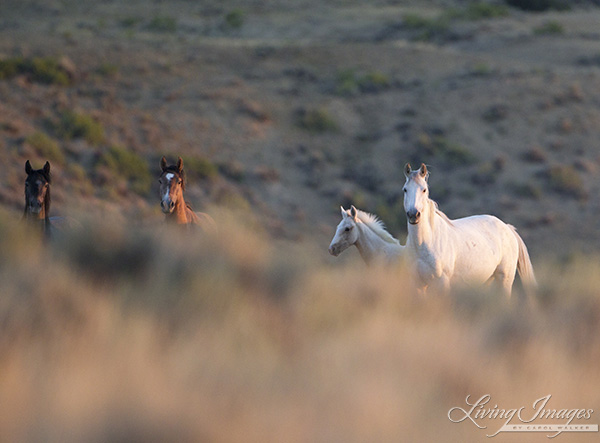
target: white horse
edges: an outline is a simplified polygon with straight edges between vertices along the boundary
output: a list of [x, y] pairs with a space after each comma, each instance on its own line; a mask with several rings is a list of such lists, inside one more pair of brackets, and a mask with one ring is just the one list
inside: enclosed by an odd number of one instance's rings
[[424, 163], [414, 172], [408, 163], [405, 167], [404, 206], [408, 220], [408, 234], [406, 247], [411, 255], [420, 281], [419, 287], [423, 292], [431, 285], [437, 286], [442, 293], [448, 293], [451, 285], [467, 283], [481, 284], [496, 281], [508, 297], [510, 294], [517, 269], [527, 293], [532, 293], [537, 285], [532, 266], [526, 246], [514, 227], [490, 215], [479, 215], [452, 220], [439, 210], [436, 203], [429, 199], [428, 172]]
[[386, 230], [383, 222], [374, 215], [357, 209], [353, 205], [349, 211], [341, 207], [342, 220], [336, 228], [336, 232], [329, 247], [330, 254], [337, 256], [350, 246], [355, 245], [359, 251], [360, 255], [367, 264], [371, 264], [376, 258], [382, 258], [386, 261], [390, 262], [400, 257], [404, 250], [404, 246]]

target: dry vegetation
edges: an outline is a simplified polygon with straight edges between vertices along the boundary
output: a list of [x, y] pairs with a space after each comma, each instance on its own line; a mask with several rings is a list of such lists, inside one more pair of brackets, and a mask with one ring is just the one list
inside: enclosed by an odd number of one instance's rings
[[[56, 237], [47, 247], [4, 214], [0, 228], [4, 240], [0, 260], [2, 295], [0, 306], [0, 432], [7, 441], [405, 441], [476, 441], [486, 437], [470, 423], [452, 424], [446, 416], [451, 407], [464, 405], [465, 397], [489, 394], [504, 407], [531, 407], [532, 401], [550, 393], [554, 407], [600, 409], [597, 368], [600, 357], [600, 301], [597, 297], [599, 262], [579, 259], [538, 269], [542, 287], [536, 303], [508, 302], [496, 294], [464, 293], [448, 299], [418, 299], [413, 292], [405, 266], [368, 270], [357, 264], [342, 268], [315, 263], [313, 252], [293, 244], [273, 242], [251, 221], [223, 213], [218, 218], [222, 229], [218, 238], [202, 238], [176, 231], [126, 228], [112, 224], [89, 223], [83, 230]], [[539, 441], [540, 436], [521, 434], [517, 441]]]
[[[3, 160], [0, 202], [0, 441], [482, 441], [487, 433], [470, 423], [452, 424], [446, 416], [450, 407], [465, 406], [465, 397], [489, 394], [499, 406], [519, 408], [552, 393], [552, 407], [595, 409], [590, 423], [600, 423], [599, 371], [600, 351], [599, 191], [600, 87], [599, 10], [591, 0], [566, 3], [559, 0], [515, 0], [510, 2], [388, 1], [233, 1], [206, 2], [133, 0], [128, 2], [6, 0], [0, 29], [0, 150]], [[507, 299], [478, 291], [455, 294], [447, 299], [415, 297], [406, 266], [366, 269], [350, 251], [335, 261], [326, 252], [342, 203], [378, 213], [401, 240], [405, 226], [401, 197], [402, 164], [428, 162], [432, 196], [451, 217], [491, 212], [517, 227], [529, 246], [541, 286], [537, 300]], [[221, 229], [216, 239], [172, 232], [161, 225], [155, 181], [160, 156], [183, 156], [188, 180], [185, 200], [215, 216]], [[18, 223], [23, 198], [24, 164], [27, 158], [38, 168], [49, 158], [53, 173], [53, 215], [75, 214], [85, 227], [58, 235], [46, 245]], [[544, 441], [542, 435], [516, 434], [501, 441]], [[589, 441], [591, 435], [561, 435], [562, 441]], [[545, 10], [538, 14], [516, 8]]]

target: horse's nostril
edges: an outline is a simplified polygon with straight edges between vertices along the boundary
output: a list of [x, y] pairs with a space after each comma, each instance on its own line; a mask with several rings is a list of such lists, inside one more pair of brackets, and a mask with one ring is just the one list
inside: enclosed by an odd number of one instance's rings
[[416, 213], [416, 218], [419, 218], [421, 214], [419, 211]]

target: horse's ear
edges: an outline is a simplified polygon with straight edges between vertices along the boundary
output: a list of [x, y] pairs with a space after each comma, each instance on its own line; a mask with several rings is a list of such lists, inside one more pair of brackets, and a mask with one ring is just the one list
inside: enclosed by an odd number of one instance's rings
[[165, 157], [163, 156], [160, 161], [160, 166], [162, 171], [165, 171], [167, 167], [167, 161]]
[[410, 163], [406, 163], [405, 168], [404, 166], [404, 171], [406, 178], [407, 176], [407, 179], [411, 172], [411, 167]]
[[29, 160], [27, 160], [25, 166], [25, 172], [28, 174], [26, 175], [30, 175], [33, 169], [31, 165]]
[[347, 211], [342, 207], [344, 206], [340, 206], [341, 214], [343, 218], [347, 217], [348, 216]]
[[50, 174], [50, 165], [49, 161], [46, 161], [43, 168], [44, 173], [48, 175]]
[[422, 162], [420, 169], [419, 168], [420, 175], [424, 178], [426, 178], [428, 173], [426, 165], [423, 163]]
[[177, 168], [179, 172], [182, 172], [183, 170], [183, 159], [180, 157], [178, 157]]
[[350, 214], [354, 221], [356, 222], [357, 220], [357, 212], [358, 212], [354, 205], [351, 205]]

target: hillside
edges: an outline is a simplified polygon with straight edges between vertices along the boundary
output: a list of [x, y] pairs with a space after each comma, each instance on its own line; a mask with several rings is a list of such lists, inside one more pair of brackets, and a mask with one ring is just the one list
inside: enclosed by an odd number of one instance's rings
[[[59, 2], [38, 4], [32, 1], [5, 7], [0, 52], [4, 60], [50, 58], [68, 73], [68, 82], [38, 81], [27, 69], [1, 82], [0, 143], [6, 170], [0, 194], [2, 205], [20, 210], [24, 159], [39, 162], [50, 157], [56, 181], [54, 212], [102, 211], [109, 207], [138, 219], [158, 216], [155, 180], [161, 155], [186, 158], [190, 180], [188, 199], [198, 210], [212, 204], [252, 208], [276, 235], [327, 242], [337, 221], [337, 206], [351, 204], [378, 213], [401, 239], [405, 223], [399, 193], [403, 180], [401, 169], [406, 161], [430, 165], [432, 196], [451, 217], [490, 212], [517, 226], [535, 255], [561, 245], [561, 253], [590, 249], [598, 235], [599, 206], [593, 197], [598, 191], [599, 71], [600, 39], [596, 28], [600, 10], [589, 6], [534, 14], [513, 9], [497, 18], [470, 17], [465, 12], [444, 15], [447, 9], [420, 2], [314, 5], [310, 2], [245, 5], [232, 2], [196, 5], [185, 2]], [[74, 113], [99, 125], [100, 136], [77, 133], [63, 121]], [[38, 141], [40, 132], [52, 140]], [[114, 147], [136, 155], [121, 155]]]

